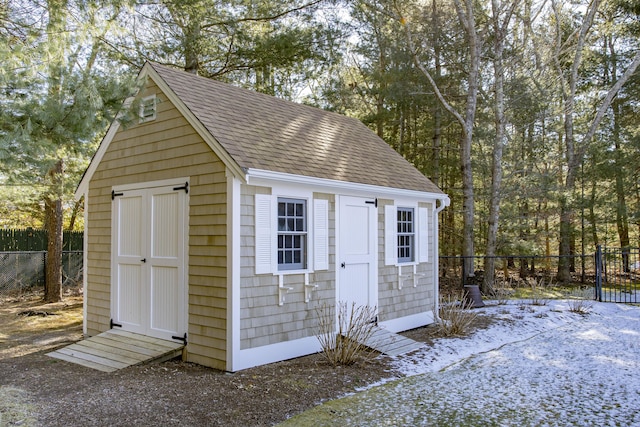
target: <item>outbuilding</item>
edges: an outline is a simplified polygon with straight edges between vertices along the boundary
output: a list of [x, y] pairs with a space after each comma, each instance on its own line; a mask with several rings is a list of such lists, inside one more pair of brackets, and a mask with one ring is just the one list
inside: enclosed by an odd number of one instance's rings
[[229, 85], [149, 62], [140, 71], [141, 89], [133, 102], [140, 116], [129, 122], [114, 120], [79, 184], [75, 197], [84, 197], [85, 213], [84, 335], [91, 336], [113, 328], [163, 339], [186, 342], [185, 360], [223, 370], [234, 371], [321, 351], [317, 336], [318, 306], [334, 307], [340, 302], [377, 308], [377, 323], [393, 333], [432, 323], [438, 299], [438, 212], [449, 204], [449, 197], [359, 120]]

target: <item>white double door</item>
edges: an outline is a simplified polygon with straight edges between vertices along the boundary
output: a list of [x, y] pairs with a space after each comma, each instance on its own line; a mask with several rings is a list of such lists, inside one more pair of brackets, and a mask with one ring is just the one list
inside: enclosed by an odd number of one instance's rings
[[114, 189], [113, 195], [112, 264], [112, 286], [111, 305], [112, 321], [114, 325], [125, 330], [164, 339], [183, 337], [186, 332], [186, 295], [185, 254], [187, 222], [187, 188], [183, 183], [137, 188]]
[[377, 272], [377, 210], [374, 199], [345, 196], [339, 196], [338, 249], [338, 301], [346, 303], [349, 308], [355, 303], [355, 307], [364, 306], [377, 307], [377, 285], [378, 281]]

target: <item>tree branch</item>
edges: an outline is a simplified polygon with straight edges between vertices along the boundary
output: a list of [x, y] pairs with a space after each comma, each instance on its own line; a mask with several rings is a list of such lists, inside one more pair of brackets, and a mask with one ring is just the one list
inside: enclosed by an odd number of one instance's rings
[[273, 15], [269, 16], [254, 17], [249, 17], [232, 20], [220, 21], [201, 25], [203, 30], [211, 27], [223, 25], [229, 25], [244, 22], [254, 22], [271, 21], [285, 16], [311, 7], [324, 1], [325, 0], [314, 0], [308, 3], [294, 8], [279, 12]]
[[[439, 88], [437, 83], [433, 78], [430, 73], [418, 58], [417, 50], [413, 40], [413, 35], [408, 21], [403, 17], [399, 15], [399, 21], [403, 24], [408, 42], [409, 49], [415, 64], [428, 80], [434, 91], [436, 96], [446, 111], [453, 115], [460, 124], [465, 134], [467, 133], [467, 129], [465, 120], [462, 116], [445, 98]], [[396, 12], [400, 15], [399, 11]]]
[[586, 153], [587, 144], [593, 137], [596, 131], [605, 115], [613, 100], [627, 80], [633, 75], [640, 65], [640, 50], [639, 50], [631, 63], [627, 68], [623, 74], [609, 90], [598, 110], [595, 117], [583, 139], [582, 139], [579, 153], [576, 158], [582, 159]]

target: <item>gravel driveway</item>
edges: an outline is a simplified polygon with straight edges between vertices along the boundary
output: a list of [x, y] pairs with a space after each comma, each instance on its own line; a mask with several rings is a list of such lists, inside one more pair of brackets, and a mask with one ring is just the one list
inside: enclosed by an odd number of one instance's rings
[[[541, 426], [640, 426], [640, 308], [623, 305], [596, 303], [587, 316], [574, 315], [561, 305], [532, 309], [540, 324], [547, 318], [562, 313], [563, 321], [521, 337], [516, 333], [510, 337], [508, 328], [498, 334], [502, 339], [495, 340], [499, 347], [468, 357], [441, 370], [416, 375], [385, 384], [345, 398], [326, 403], [285, 422], [284, 426]], [[508, 310], [514, 315], [521, 307], [511, 306]]]

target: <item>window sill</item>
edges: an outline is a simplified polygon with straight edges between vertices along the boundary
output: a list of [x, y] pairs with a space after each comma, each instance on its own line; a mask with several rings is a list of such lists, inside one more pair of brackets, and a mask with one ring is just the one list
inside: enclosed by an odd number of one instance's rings
[[394, 265], [398, 267], [411, 266], [415, 266], [420, 264], [421, 263], [414, 261], [410, 261], [412, 262], [399, 262]]
[[273, 275], [278, 276], [294, 275], [307, 274], [313, 273], [314, 271], [310, 269], [299, 269], [297, 270], [277, 270], [277, 271], [273, 273]]

